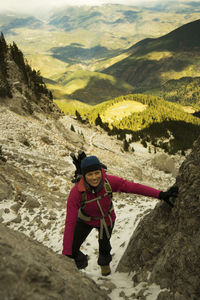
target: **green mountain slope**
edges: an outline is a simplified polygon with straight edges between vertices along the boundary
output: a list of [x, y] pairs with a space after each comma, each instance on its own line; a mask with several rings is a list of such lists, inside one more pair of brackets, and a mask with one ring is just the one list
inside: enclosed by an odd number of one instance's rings
[[[110, 128], [115, 127], [122, 129], [124, 129], [136, 131], [147, 127], [151, 124], [155, 122], [162, 122], [168, 120], [181, 120], [186, 122], [200, 125], [199, 119], [194, 117], [188, 113], [186, 113], [181, 105], [169, 102], [159, 97], [151, 96], [140, 94], [129, 94], [129, 95], [118, 97], [114, 99], [104, 102], [94, 106], [86, 115], [91, 122], [94, 123], [98, 115], [102, 118], [103, 122], [109, 122]], [[113, 109], [120, 108], [116, 112], [116, 118], [112, 118], [113, 114]], [[136, 103], [141, 105], [141, 109], [135, 108], [135, 112], [133, 107], [136, 107]], [[120, 114], [119, 110], [121, 107], [121, 117], [117, 114]]]
[[187, 105], [191, 106], [192, 105], [197, 111], [200, 107], [200, 77], [183, 77], [177, 80], [173, 79], [168, 81], [156, 89], [150, 89], [149, 91], [145, 91], [145, 93], [160, 96], [167, 100], [167, 101], [176, 102], [187, 106]]
[[106, 69], [103, 71], [106, 73], [123, 79], [135, 87], [135, 92], [144, 92], [147, 90], [160, 87], [169, 80], [177, 80], [183, 77], [195, 77], [200, 76], [200, 20], [198, 20], [193, 22], [186, 24], [164, 36], [156, 39], [146, 39], [136, 44], [129, 49], [130, 56]]
[[78, 101], [70, 99], [56, 100], [55, 98], [53, 102], [60, 108], [60, 110], [65, 113], [63, 114], [68, 114], [74, 116], [76, 116], [76, 111], [81, 112], [81, 114], [84, 114], [85, 111], [88, 111], [88, 113], [91, 108], [92, 110], [92, 106], [89, 105], [85, 103]]
[[[131, 142], [141, 140], [145, 145], [149, 142], [154, 145], [162, 148], [171, 153], [175, 153], [179, 150], [184, 150], [189, 149], [194, 141], [200, 134], [200, 119], [185, 112], [182, 106], [178, 104], [168, 102], [159, 97], [150, 96], [139, 94], [130, 94], [130, 95], [119, 97], [109, 101], [104, 102], [95, 106], [85, 113], [81, 112], [83, 118], [87, 118], [92, 124], [97, 124], [107, 130], [109, 134], [118, 135], [120, 138], [125, 139], [127, 133], [131, 135]], [[116, 112], [116, 117], [112, 114]]]
[[67, 63], [73, 64], [74, 63], [80, 63], [84, 60], [86, 62], [93, 59], [100, 60], [104, 59], [111, 58], [120, 54], [124, 51], [120, 50], [109, 50], [108, 48], [98, 45], [94, 47], [87, 48], [80, 44], [72, 43], [71, 45], [63, 47], [55, 47], [50, 49], [52, 53], [52, 56], [63, 61]]
[[52, 78], [59, 84], [48, 84], [48, 86], [52, 91], [55, 98], [58, 99], [68, 98], [77, 100], [91, 104], [95, 104], [112, 98], [129, 92], [133, 89], [131, 85], [126, 83], [119, 79], [117, 79], [110, 75], [104, 74], [97, 72], [93, 72], [81, 70], [73, 72], [67, 72], [61, 75], [57, 75]]

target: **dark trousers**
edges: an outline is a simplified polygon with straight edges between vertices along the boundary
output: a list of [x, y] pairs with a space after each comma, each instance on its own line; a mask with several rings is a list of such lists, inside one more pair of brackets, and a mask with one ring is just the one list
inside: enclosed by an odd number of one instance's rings
[[[79, 262], [81, 259], [84, 263], [85, 256], [82, 252], [81, 254], [80, 248], [82, 244], [92, 230], [94, 228], [98, 229], [99, 232], [100, 228], [97, 228], [89, 225], [80, 219], [77, 219], [76, 228], [75, 226], [74, 235], [72, 249], [72, 254], [76, 261], [76, 257], [79, 257]], [[111, 254], [110, 253], [112, 248], [110, 243], [110, 239], [108, 239], [106, 235], [105, 230], [103, 230], [103, 239], [98, 238], [99, 248], [99, 254], [97, 263], [102, 266], [107, 265], [111, 262], [112, 258]], [[114, 227], [108, 227], [109, 232], [111, 237], [113, 228]]]

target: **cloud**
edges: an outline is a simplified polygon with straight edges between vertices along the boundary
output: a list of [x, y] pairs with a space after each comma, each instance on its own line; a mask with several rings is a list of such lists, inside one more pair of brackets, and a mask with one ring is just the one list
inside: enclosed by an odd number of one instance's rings
[[2, 1], [0, 8], [2, 10], [10, 10], [19, 12], [20, 11], [25, 12], [25, 11], [30, 13], [33, 11], [41, 9], [49, 11], [48, 10], [54, 7], [65, 5], [99, 5], [108, 3], [113, 4], [117, 3], [118, 4], [132, 5], [141, 3], [142, 2], [154, 2], [158, 0], [28, 0], [30, 1], [24, 0], [4, 0], [6, 1]]
[[[15, 11], [16, 12], [20, 12], [39, 15], [41, 13], [48, 12], [53, 8], [61, 6], [65, 6], [70, 5], [72, 6], [77, 5], [91, 5], [113, 4], [134, 5], [148, 4], [148, 5], [152, 3], [155, 4], [156, 2], [160, 3], [160, 1], [158, 0], [16, 0], [6, 0], [1, 3], [0, 7], [0, 11], [7, 10]], [[164, 0], [162, 1], [179, 2], [190, 2], [190, 0]], [[200, 0], [193, 0], [193, 2], [196, 1], [196, 2], [200, 2]]]

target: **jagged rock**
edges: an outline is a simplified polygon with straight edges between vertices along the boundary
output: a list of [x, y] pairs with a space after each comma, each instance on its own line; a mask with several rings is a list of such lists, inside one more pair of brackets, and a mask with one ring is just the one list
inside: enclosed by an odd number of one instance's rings
[[107, 291], [107, 294], [109, 294], [113, 291], [112, 290], [116, 289], [116, 285], [112, 282], [109, 280], [103, 280], [102, 284], [99, 286], [101, 287]]
[[29, 209], [29, 210], [31, 209], [40, 207], [40, 204], [38, 200], [34, 198], [30, 197], [32, 196], [27, 196], [26, 201], [23, 207]]
[[4, 213], [4, 209], [2, 209], [4, 208], [0, 209], [0, 219], [2, 217]]
[[10, 208], [11, 209], [16, 213], [18, 212], [21, 207], [22, 206], [18, 203], [13, 204]]
[[0, 201], [1, 201], [8, 198], [12, 193], [12, 189], [11, 184], [7, 181], [3, 175], [0, 175]]
[[26, 195], [19, 191], [18, 190], [15, 196], [15, 200], [18, 204], [22, 205], [26, 200]]
[[10, 186], [10, 193], [9, 198], [12, 194], [13, 192], [13, 188], [16, 192], [16, 196], [17, 195], [26, 189], [27, 185], [37, 185], [38, 183], [32, 175], [18, 167], [15, 166], [7, 162], [6, 164], [1, 164], [0, 162], [0, 174], [1, 174], [3, 174], [3, 177], [0, 175], [0, 179], [1, 178], [4, 178], [4, 182], [7, 182], [8, 186]]
[[48, 137], [50, 136], [42, 136], [41, 139], [45, 144], [49, 145], [53, 145], [53, 141]]
[[173, 160], [170, 156], [164, 153], [160, 154], [156, 154], [152, 160], [152, 165], [159, 170], [163, 171], [167, 173], [170, 173], [175, 176], [177, 175], [177, 172], [174, 161]]
[[49, 220], [56, 220], [57, 218], [57, 214], [53, 211], [51, 210], [49, 213]]
[[10, 221], [10, 222], [15, 223], [21, 223], [22, 217], [21, 219], [21, 215], [16, 215], [18, 216]]
[[12, 230], [1, 224], [0, 225], [0, 255], [1, 259], [0, 270], [0, 299], [5, 300], [17, 299], [24, 300], [53, 300], [51, 299], [62, 300], [70, 299], [77, 300], [86, 300], [91, 299], [102, 300], [106, 300], [110, 299], [103, 290], [98, 287], [96, 283], [77, 270], [72, 260], [64, 256], [56, 254], [52, 251], [39, 243], [31, 240], [21, 233]]
[[[117, 268], [118, 271], [125, 272], [135, 271], [137, 275], [133, 277], [143, 279], [142, 274], [149, 272], [150, 276], [146, 280], [150, 283], [155, 283], [161, 286], [161, 288], [168, 288], [174, 299], [189, 300], [200, 299], [199, 279], [200, 269], [200, 232], [199, 227], [200, 205], [200, 137], [194, 145], [193, 149], [181, 166], [176, 180], [176, 184], [179, 188], [179, 196], [175, 201], [173, 210], [166, 203], [160, 202], [153, 211], [146, 215], [138, 225], [131, 238], [128, 246]], [[164, 293], [161, 299], [171, 299], [169, 298], [163, 298]]]
[[137, 180], [142, 181], [143, 179], [143, 173], [141, 169], [135, 166], [134, 165], [133, 172], [133, 177], [139, 179]]
[[42, 218], [40, 215], [36, 215], [33, 219], [33, 222], [40, 224], [41, 224]]
[[66, 140], [66, 141], [70, 141], [70, 143], [75, 145], [76, 147], [81, 148], [82, 148], [83, 144], [84, 144], [84, 140], [83, 136], [66, 128], [61, 121], [56, 121], [55, 124], [56, 128], [61, 132], [63, 136]]
[[53, 224], [49, 221], [46, 226], [46, 229], [51, 229], [52, 225]]
[[174, 298], [170, 292], [168, 291], [162, 291], [158, 294], [157, 299], [158, 300], [167, 300], [165, 299], [170, 300], [174, 300]]
[[0, 209], [0, 223], [2, 223], [4, 221], [3, 217], [4, 211], [4, 209]]

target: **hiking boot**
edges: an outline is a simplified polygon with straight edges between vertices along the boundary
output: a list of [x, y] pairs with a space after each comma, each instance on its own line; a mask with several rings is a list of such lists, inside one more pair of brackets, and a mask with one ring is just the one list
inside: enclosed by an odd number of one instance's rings
[[101, 268], [101, 272], [102, 276], [109, 276], [107, 275], [111, 274], [111, 270], [109, 265], [104, 265], [106, 266], [100, 266]]
[[80, 250], [78, 256], [75, 257], [75, 262], [78, 269], [85, 269], [88, 265], [88, 255], [83, 254]]

